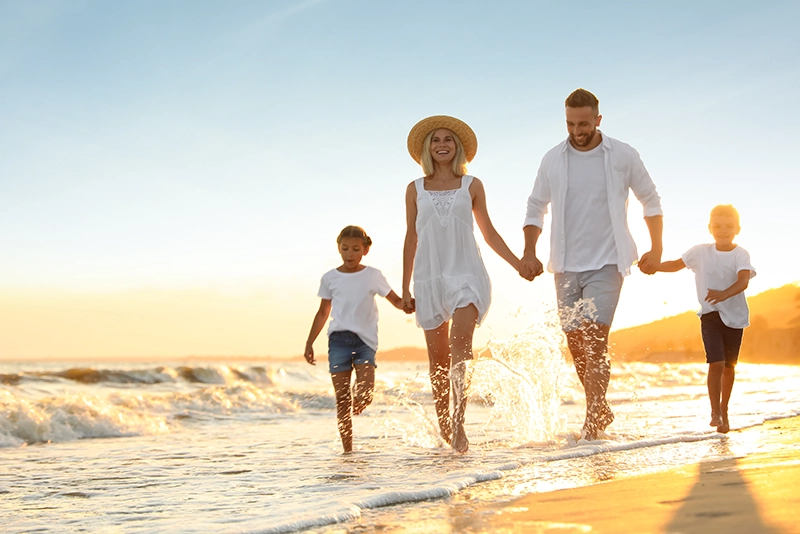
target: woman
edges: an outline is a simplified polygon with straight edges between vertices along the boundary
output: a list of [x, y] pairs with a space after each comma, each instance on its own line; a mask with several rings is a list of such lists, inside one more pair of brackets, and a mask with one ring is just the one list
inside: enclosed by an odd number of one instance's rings
[[[473, 217], [490, 247], [516, 270], [520, 269], [520, 261], [510, 250], [493, 226], [487, 211], [485, 193], [481, 181], [467, 174], [467, 163], [473, 159], [477, 150], [477, 140], [473, 130], [465, 123], [450, 116], [433, 116], [422, 120], [413, 127], [408, 137], [408, 149], [413, 159], [421, 165], [424, 176], [410, 183], [406, 192], [407, 229], [403, 257], [403, 301], [405, 310], [416, 308], [416, 323], [425, 331], [433, 395], [442, 438], [457, 452], [464, 453], [470, 447], [464, 428], [468, 381], [466, 362], [472, 359], [472, 344], [474, 329], [485, 318], [491, 299], [490, 282], [473, 233]], [[454, 407], [451, 427], [449, 404], [451, 381], [453, 391]], [[409, 289], [413, 271], [414, 298]]]

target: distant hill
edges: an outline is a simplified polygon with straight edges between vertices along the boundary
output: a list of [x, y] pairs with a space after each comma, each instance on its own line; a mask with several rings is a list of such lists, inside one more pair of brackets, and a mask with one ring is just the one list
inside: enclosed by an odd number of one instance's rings
[[[800, 364], [800, 285], [790, 284], [748, 298], [751, 325], [745, 330], [740, 361], [754, 363]], [[690, 311], [647, 324], [612, 332], [610, 336], [610, 353], [619, 360], [663, 362], [705, 362], [699, 319], [694, 311]]]
[[424, 348], [407, 346], [393, 349], [379, 350], [377, 356], [378, 361], [419, 361], [426, 362], [428, 361], [427, 350]]

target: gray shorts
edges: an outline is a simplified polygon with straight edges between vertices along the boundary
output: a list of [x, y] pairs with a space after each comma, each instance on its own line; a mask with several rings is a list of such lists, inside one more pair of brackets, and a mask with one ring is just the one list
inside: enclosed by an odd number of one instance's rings
[[623, 278], [616, 265], [604, 265], [601, 269], [581, 272], [573, 272], [555, 273], [555, 281], [559, 315], [562, 325], [562, 329], [566, 332], [576, 330], [586, 320], [610, 326], [612, 322], [619, 298], [623, 281]]

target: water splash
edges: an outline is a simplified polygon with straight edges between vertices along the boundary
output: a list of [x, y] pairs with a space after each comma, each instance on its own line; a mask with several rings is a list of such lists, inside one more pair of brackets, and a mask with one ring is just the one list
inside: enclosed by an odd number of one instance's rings
[[492, 404], [491, 417], [485, 426], [505, 424], [511, 435], [509, 439], [511, 444], [554, 441], [565, 423], [559, 413], [561, 398], [559, 388], [563, 375], [567, 370], [563, 354], [564, 340], [558, 317], [553, 309], [543, 313], [531, 314], [530, 326], [509, 340], [496, 339], [489, 342], [486, 350], [473, 361], [473, 375], [470, 394]]

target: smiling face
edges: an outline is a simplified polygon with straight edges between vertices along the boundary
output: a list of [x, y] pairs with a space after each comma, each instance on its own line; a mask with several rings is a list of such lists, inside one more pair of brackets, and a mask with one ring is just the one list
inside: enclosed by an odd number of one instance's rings
[[739, 224], [735, 217], [727, 215], [712, 215], [710, 219], [709, 230], [714, 238], [717, 250], [724, 251], [729, 251], [735, 248], [733, 240], [740, 230]]
[[577, 108], [566, 106], [566, 121], [570, 143], [576, 150], [583, 151], [588, 151], [593, 149], [601, 143], [602, 138], [597, 132], [597, 128], [600, 124], [602, 116], [595, 113], [593, 109], [589, 106]]
[[451, 162], [455, 156], [457, 148], [454, 134], [448, 129], [441, 128], [433, 132], [431, 139], [429, 150], [433, 161], [440, 164], [447, 164]]
[[343, 267], [345, 271], [352, 272], [360, 270], [360, 263], [364, 255], [368, 253], [369, 247], [364, 245], [363, 239], [359, 237], [343, 237], [338, 244], [338, 249], [343, 261]]

